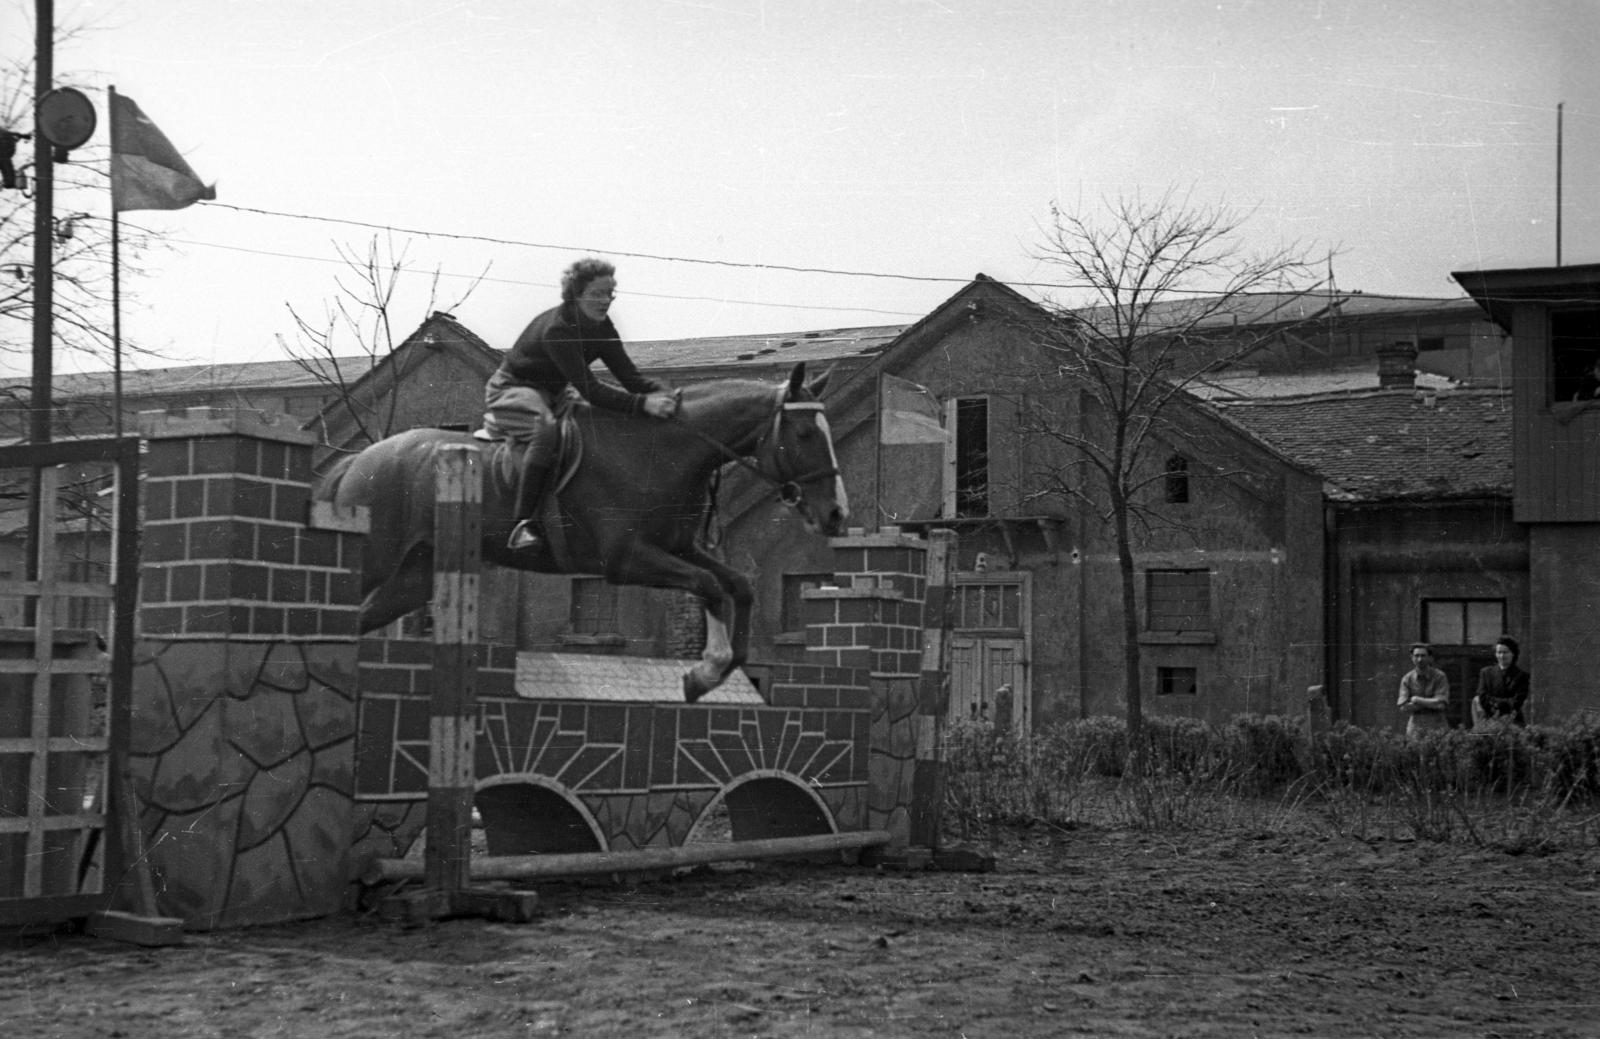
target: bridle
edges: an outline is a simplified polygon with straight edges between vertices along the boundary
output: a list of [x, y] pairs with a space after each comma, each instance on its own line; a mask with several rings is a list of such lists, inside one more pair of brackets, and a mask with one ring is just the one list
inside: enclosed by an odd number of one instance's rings
[[754, 444], [749, 454], [753, 456], [770, 437], [775, 446], [773, 467], [770, 472], [765, 466], [683, 421], [675, 411], [673, 418], [681, 427], [716, 449], [727, 458], [748, 470], [764, 481], [777, 487], [779, 500], [789, 507], [798, 507], [802, 499], [802, 487], [807, 484], [837, 477], [840, 473], [837, 467], [830, 465], [798, 475], [784, 474], [780, 458], [785, 447], [780, 438], [781, 423], [785, 412], [796, 411], [825, 411], [825, 405], [819, 401], [787, 401], [787, 386], [779, 391], [772, 414], [770, 426]]

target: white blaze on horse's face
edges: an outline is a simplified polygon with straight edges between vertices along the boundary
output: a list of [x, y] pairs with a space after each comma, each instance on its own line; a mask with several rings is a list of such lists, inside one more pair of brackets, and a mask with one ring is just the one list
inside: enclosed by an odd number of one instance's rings
[[846, 491], [829, 426], [825, 413], [819, 409], [815, 417], [815, 423], [822, 434], [827, 445], [831, 467], [837, 472], [834, 478], [836, 504], [839, 511], [841, 524], [850, 517]]
[[826, 477], [807, 479], [807, 473], [793, 472], [787, 474], [788, 478], [797, 481], [800, 493], [798, 500], [790, 503], [797, 508], [809, 529], [831, 535], [843, 533], [849, 513], [847, 497], [823, 403], [816, 401], [793, 401], [783, 400], [779, 414], [808, 411], [813, 413], [813, 423], [827, 450], [827, 466], [813, 466], [808, 472], [829, 472], [833, 483], [832, 501], [824, 514], [819, 514], [818, 508], [805, 497], [806, 487], [819, 483]]

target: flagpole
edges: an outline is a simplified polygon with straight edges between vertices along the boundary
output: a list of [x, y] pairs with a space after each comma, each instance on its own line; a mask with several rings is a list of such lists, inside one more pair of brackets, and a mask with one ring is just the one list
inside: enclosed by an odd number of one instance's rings
[[116, 89], [113, 85], [108, 88], [108, 103], [110, 111], [110, 133], [112, 145], [112, 173], [108, 181], [111, 186], [112, 286], [113, 320], [113, 406], [114, 435], [120, 439], [123, 434], [122, 361], [120, 334], [120, 224], [115, 192], [115, 177], [117, 129]]
[[883, 370], [880, 364], [876, 373], [876, 396], [875, 411], [876, 415], [875, 452], [874, 510], [875, 514], [874, 528], [880, 525], [885, 517], [883, 505], [882, 482], [882, 453], [884, 426], [884, 385]]

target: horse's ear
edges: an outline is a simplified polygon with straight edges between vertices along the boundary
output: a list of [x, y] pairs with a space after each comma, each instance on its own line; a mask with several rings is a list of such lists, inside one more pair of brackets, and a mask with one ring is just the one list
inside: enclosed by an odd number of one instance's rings
[[807, 384], [806, 388], [813, 398], [820, 400], [826, 389], [834, 370], [831, 366], [827, 371]]
[[805, 364], [803, 361], [796, 364], [790, 375], [786, 392], [786, 400], [796, 400], [805, 388]]

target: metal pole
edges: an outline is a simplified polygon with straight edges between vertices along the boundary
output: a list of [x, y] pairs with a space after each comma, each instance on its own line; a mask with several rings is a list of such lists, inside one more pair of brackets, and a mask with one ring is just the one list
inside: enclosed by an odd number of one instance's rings
[[1562, 265], [1562, 214], [1563, 116], [1564, 102], [1557, 104], [1556, 169], [1556, 182], [1555, 263], [1558, 267]]
[[[123, 379], [120, 322], [120, 225], [115, 193], [113, 189], [111, 198], [113, 338], [113, 385], [114, 435], [119, 438], [123, 435]], [[113, 84], [108, 90], [108, 101], [112, 147], [112, 177], [115, 178], [117, 127], [116, 91]]]
[[[36, 156], [34, 173], [35, 191], [34, 267], [32, 280], [33, 296], [33, 356], [30, 425], [30, 440], [37, 445], [51, 441], [53, 313], [53, 169], [52, 146], [35, 125], [34, 139]], [[36, 0], [35, 107], [53, 87], [53, 0]]]

